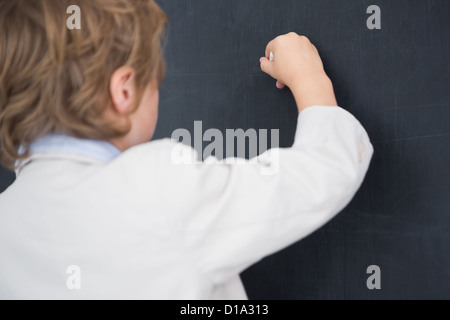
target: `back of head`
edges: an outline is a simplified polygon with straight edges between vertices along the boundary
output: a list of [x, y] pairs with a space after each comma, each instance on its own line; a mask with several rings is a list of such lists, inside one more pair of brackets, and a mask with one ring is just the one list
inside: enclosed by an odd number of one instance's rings
[[[0, 157], [2, 163], [11, 168], [16, 160], [26, 157], [28, 153], [19, 154], [19, 147], [27, 149], [30, 144], [49, 132], [59, 132], [82, 138], [108, 140], [125, 134], [131, 129], [129, 124], [119, 128], [112, 124], [103, 116], [111, 100], [109, 92], [109, 80], [116, 69], [122, 66], [130, 66], [136, 71], [135, 80], [136, 88], [141, 95], [152, 79], [157, 78], [160, 84], [164, 75], [165, 69], [161, 46], [161, 37], [168, 18], [153, 0], [0, 0]], [[73, 4], [81, 9], [81, 29], [72, 29], [67, 28], [68, 9]]]

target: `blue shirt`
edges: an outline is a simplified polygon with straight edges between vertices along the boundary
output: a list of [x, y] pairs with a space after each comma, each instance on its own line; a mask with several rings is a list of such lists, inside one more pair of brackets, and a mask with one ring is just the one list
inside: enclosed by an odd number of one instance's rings
[[[34, 157], [39, 156], [62, 154], [85, 158], [89, 158], [108, 163], [115, 159], [123, 152], [111, 143], [106, 141], [86, 139], [82, 139], [59, 133], [50, 133], [30, 145], [30, 158], [19, 162], [15, 165], [18, 167], [22, 167]], [[19, 152], [25, 152], [22, 147]]]

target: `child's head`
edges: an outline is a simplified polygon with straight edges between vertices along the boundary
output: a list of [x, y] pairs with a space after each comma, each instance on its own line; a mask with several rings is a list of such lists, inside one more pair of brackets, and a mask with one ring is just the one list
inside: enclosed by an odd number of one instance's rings
[[[123, 150], [149, 140], [153, 134], [157, 116], [158, 89], [164, 75], [165, 67], [161, 47], [161, 37], [168, 18], [153, 0], [0, 0], [0, 153], [2, 162], [11, 167], [16, 159], [20, 159], [19, 147], [28, 145], [49, 132], [59, 132], [78, 137], [111, 141]], [[68, 30], [67, 20], [71, 15], [66, 12], [70, 5], [77, 5], [81, 10], [81, 29]]]

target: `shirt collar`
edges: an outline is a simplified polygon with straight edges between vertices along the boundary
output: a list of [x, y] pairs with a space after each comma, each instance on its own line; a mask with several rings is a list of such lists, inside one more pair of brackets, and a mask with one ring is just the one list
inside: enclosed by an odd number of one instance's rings
[[30, 154], [29, 158], [18, 162], [16, 166], [17, 168], [17, 173], [27, 164], [36, 158], [66, 158], [76, 160], [82, 160], [90, 162], [94, 162], [109, 163], [121, 154], [121, 150], [110, 143], [105, 141], [76, 138], [68, 135], [57, 133], [50, 133], [30, 145]]

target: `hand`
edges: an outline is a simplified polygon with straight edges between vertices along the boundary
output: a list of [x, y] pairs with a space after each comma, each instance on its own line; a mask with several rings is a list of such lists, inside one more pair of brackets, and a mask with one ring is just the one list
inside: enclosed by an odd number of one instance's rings
[[[326, 105], [337, 106], [336, 100], [330, 79], [326, 75], [322, 61], [316, 48], [306, 37], [297, 35], [296, 33], [290, 33], [276, 38], [267, 45], [266, 50], [266, 56], [260, 59], [262, 70], [277, 80], [277, 88], [282, 89], [287, 85], [293, 93], [297, 101], [300, 112], [308, 106], [317, 105], [328, 106]], [[270, 51], [274, 56], [274, 61], [269, 61]]]

